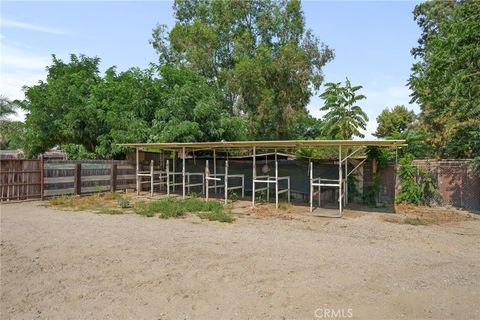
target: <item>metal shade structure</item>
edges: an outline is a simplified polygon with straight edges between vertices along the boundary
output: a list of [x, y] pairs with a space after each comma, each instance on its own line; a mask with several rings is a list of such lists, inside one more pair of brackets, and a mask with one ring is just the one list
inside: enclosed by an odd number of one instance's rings
[[251, 148], [255, 147], [260, 148], [289, 148], [312, 147], [332, 147], [336, 146], [351, 147], [364, 147], [368, 146], [389, 147], [393, 147], [405, 145], [405, 140], [275, 140], [273, 141], [231, 141], [209, 142], [167, 143], [133, 143], [119, 144], [119, 146], [135, 148], [146, 148], [166, 150], [181, 150], [184, 148], [192, 150], [203, 150], [229, 148]]
[[[356, 170], [366, 159], [361, 162], [349, 172], [348, 167], [348, 159], [362, 149], [368, 147], [383, 147], [396, 149], [406, 145], [404, 140], [277, 140], [273, 141], [230, 141], [208, 142], [166, 143], [132, 143], [118, 144], [121, 146], [136, 149], [136, 168], [137, 194], [140, 190], [142, 177], [146, 176], [150, 177], [151, 192], [153, 193], [153, 186], [165, 184], [168, 194], [171, 186], [182, 185], [182, 197], [186, 198], [186, 190], [193, 186], [198, 186], [198, 184], [190, 184], [190, 175], [201, 175], [203, 182], [203, 190], [208, 196], [209, 182], [215, 182], [214, 188], [220, 187], [216, 184], [220, 179], [216, 171], [216, 152], [231, 152], [238, 150], [251, 152], [252, 162], [252, 206], [255, 206], [255, 192], [266, 189], [268, 196], [270, 183], [275, 186], [275, 195], [276, 205], [278, 209], [278, 195], [286, 192], [290, 201], [290, 177], [279, 177], [278, 170], [277, 150], [303, 148], [321, 149], [326, 148], [338, 148], [338, 179], [330, 180], [319, 177], [314, 177], [312, 163], [309, 164], [310, 186], [310, 212], [313, 212], [313, 195], [318, 194], [320, 204], [321, 186], [338, 188], [339, 215], [341, 216], [343, 209], [347, 203], [348, 188], [347, 181], [348, 176]], [[139, 160], [139, 150], [152, 151], [169, 151], [182, 156], [182, 172], [175, 172], [175, 165], [173, 161], [173, 171], [169, 171], [168, 159], [166, 170], [160, 172], [154, 171], [152, 162], [150, 171], [140, 171]], [[210, 174], [207, 160], [205, 172], [200, 173], [186, 172], [185, 165], [186, 151], [213, 151], [213, 174]], [[274, 150], [275, 160], [275, 176], [266, 175], [257, 176], [256, 169], [256, 155], [258, 149], [267, 149]], [[225, 188], [225, 201], [227, 201], [227, 193], [228, 179], [235, 176], [229, 176], [227, 171], [223, 176], [223, 183], [221, 187]], [[281, 180], [288, 181], [288, 188], [279, 190], [279, 184]], [[182, 177], [182, 183], [175, 183], [175, 175]], [[267, 188], [256, 188], [256, 184], [266, 184]], [[155, 174], [159, 175], [159, 182], [154, 183]], [[228, 159], [225, 165], [228, 169]], [[170, 181], [173, 176], [173, 183]], [[243, 184], [242, 193], [244, 189]]]

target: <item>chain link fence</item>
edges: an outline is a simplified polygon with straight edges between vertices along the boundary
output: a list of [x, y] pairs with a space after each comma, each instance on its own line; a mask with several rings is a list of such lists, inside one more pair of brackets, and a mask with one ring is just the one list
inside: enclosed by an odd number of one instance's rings
[[441, 195], [441, 204], [445, 206], [451, 206], [468, 210], [480, 211], [480, 175], [476, 173], [470, 160], [416, 160], [412, 163], [420, 169], [424, 169], [433, 177], [437, 184], [438, 189]]

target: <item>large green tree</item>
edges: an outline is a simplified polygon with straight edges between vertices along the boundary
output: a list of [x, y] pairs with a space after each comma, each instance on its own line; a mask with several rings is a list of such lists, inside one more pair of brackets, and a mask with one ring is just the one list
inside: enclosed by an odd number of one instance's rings
[[103, 111], [93, 104], [89, 103], [94, 90], [101, 80], [98, 68], [100, 59], [83, 56], [70, 55], [71, 62], [66, 63], [54, 56], [51, 66], [47, 67], [47, 76], [46, 81], [41, 81], [36, 85], [25, 88], [25, 100], [20, 104], [27, 111], [26, 120], [26, 156], [36, 155], [63, 143], [75, 143], [83, 145], [86, 149], [93, 152], [98, 144], [97, 137], [105, 132], [105, 127], [98, 115]]
[[316, 38], [305, 26], [305, 21], [299, 0], [281, 1], [259, 0], [229, 1], [225, 0], [176, 0], [173, 7], [175, 14], [176, 24], [170, 32], [162, 24], [153, 30], [152, 44], [159, 54], [161, 63], [169, 63], [179, 66], [185, 66], [207, 78], [208, 82], [216, 86], [221, 93], [221, 103], [226, 104], [231, 115], [246, 115], [249, 121], [250, 138], [272, 139], [290, 138], [292, 128], [296, 121], [307, 114], [306, 106], [313, 93], [318, 90], [323, 80], [322, 67], [333, 58], [333, 52]]
[[429, 144], [433, 145], [438, 157], [464, 157], [469, 158], [480, 154], [480, 30], [480, 1], [472, 0], [457, 1], [451, 0], [441, 1], [430, 1], [417, 5], [414, 11], [414, 17], [421, 29], [422, 33], [417, 47], [412, 50], [412, 54], [418, 61], [413, 65], [409, 85], [413, 92], [413, 100], [419, 104], [422, 111], [419, 118], [422, 130], [431, 134], [427, 138]]
[[374, 135], [380, 138], [395, 138], [400, 139], [405, 136], [406, 131], [416, 119], [416, 115], [412, 110], [408, 110], [404, 105], [398, 105], [392, 108], [385, 108], [376, 119], [378, 124], [376, 131]]
[[351, 82], [346, 78], [345, 86], [341, 86], [341, 82], [335, 83], [325, 83], [326, 90], [319, 96], [325, 100], [325, 104], [320, 109], [327, 112], [324, 116], [323, 130], [323, 135], [332, 139], [342, 139], [347, 140], [356, 137], [364, 138], [360, 130], [365, 130], [368, 117], [364, 111], [357, 104], [357, 102], [367, 98], [363, 95], [358, 93], [362, 86], [352, 86]]
[[20, 103], [26, 111], [26, 135], [25, 144], [27, 156], [34, 156], [56, 146], [61, 146], [74, 157], [101, 158], [121, 156], [126, 150], [118, 146], [119, 143], [136, 142], [213, 141], [241, 139], [245, 137], [245, 124], [241, 117], [231, 116], [220, 98], [221, 94], [217, 87], [209, 84], [206, 78], [187, 68], [165, 65], [160, 68], [153, 66], [146, 70], [134, 68], [118, 73], [115, 68], [109, 68], [103, 76], [99, 71], [99, 58], [72, 55], [69, 62], [64, 62], [54, 56], [52, 65], [48, 69], [47, 79], [25, 89], [26, 99]]
[[197, 73], [187, 68], [165, 65], [160, 68], [161, 79], [158, 84], [161, 97], [161, 107], [157, 108], [153, 122], [150, 137], [150, 141], [175, 142], [201, 142], [227, 140], [241, 140], [246, 138], [246, 127], [242, 117], [230, 115], [228, 108], [222, 101], [220, 91], [214, 86], [208, 84], [205, 78]]

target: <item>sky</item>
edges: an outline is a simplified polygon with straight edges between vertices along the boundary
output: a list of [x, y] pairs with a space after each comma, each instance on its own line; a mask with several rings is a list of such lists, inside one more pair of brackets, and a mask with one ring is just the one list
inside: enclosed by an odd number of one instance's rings
[[[150, 62], [156, 62], [158, 58], [149, 41], [152, 29], [158, 24], [165, 24], [170, 28], [174, 23], [172, 1], [85, 1], [81, 2], [67, 1], [1, 1], [0, 6], [0, 95], [13, 99], [23, 99], [23, 85], [33, 85], [46, 77], [45, 67], [51, 63], [51, 54], [67, 61], [70, 53], [101, 57], [103, 71], [114, 65], [121, 71], [133, 67], [146, 68]], [[410, 91], [406, 85], [414, 59], [410, 54], [411, 47], [415, 47], [421, 32], [413, 20], [412, 12], [417, 2], [405, 1], [302, 1], [307, 27], [323, 42], [335, 51], [335, 59], [324, 67], [325, 82], [343, 82], [347, 76], [354, 85], [362, 85], [367, 99], [359, 103], [369, 117], [365, 138], [372, 138], [377, 125], [376, 118], [384, 108], [402, 104], [418, 112], [418, 105], [409, 105]], [[318, 118], [323, 114], [319, 110], [323, 103], [319, 97], [320, 91], [311, 100], [308, 106], [310, 113]], [[20, 113], [17, 118], [21, 119], [25, 116]]]

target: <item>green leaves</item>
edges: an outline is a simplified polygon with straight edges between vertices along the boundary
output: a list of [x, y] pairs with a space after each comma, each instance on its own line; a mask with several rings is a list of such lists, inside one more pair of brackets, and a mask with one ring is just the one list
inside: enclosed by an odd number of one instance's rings
[[332, 139], [340, 139], [349, 140], [356, 136], [362, 138], [365, 136], [360, 132], [360, 129], [365, 130], [368, 117], [366, 114], [356, 103], [361, 100], [366, 99], [364, 95], [356, 93], [363, 88], [360, 86], [352, 86], [347, 77], [344, 87], [340, 82], [336, 83], [329, 83], [325, 84], [325, 91], [319, 96], [325, 100], [325, 105], [321, 107], [321, 111], [328, 111], [324, 116], [323, 134]]
[[240, 117], [231, 116], [218, 88], [209, 84], [206, 78], [187, 68], [165, 65], [159, 68], [153, 66], [145, 70], [134, 68], [118, 74], [113, 66], [102, 77], [98, 70], [99, 59], [72, 55], [69, 64], [54, 57], [46, 81], [26, 89], [26, 100], [21, 103], [27, 111], [26, 123], [27, 129], [25, 143], [28, 156], [33, 156], [58, 145], [65, 149], [71, 158], [100, 158], [121, 157], [126, 150], [116, 144], [142, 141], [149, 142], [179, 142], [233, 140], [246, 138], [245, 122]]
[[402, 105], [397, 105], [391, 109], [387, 108], [384, 109], [377, 118], [378, 127], [374, 135], [380, 138], [387, 138], [404, 139], [406, 131], [416, 119], [415, 113]]
[[2, 96], [0, 96], [0, 120], [4, 120], [9, 116], [14, 115], [16, 114], [16, 110], [18, 106], [7, 98]]
[[305, 21], [299, 0], [279, 2], [265, 0], [225, 1], [221, 0], [203, 1], [191, 1], [178, 0], [173, 4], [177, 22], [168, 35], [164, 26], [159, 26], [154, 29], [151, 43], [158, 53], [161, 63], [169, 62], [176, 66], [184, 66], [204, 76], [209, 84], [217, 87], [231, 115], [245, 114], [248, 120], [249, 138], [256, 139], [283, 139], [292, 138], [292, 129], [297, 121], [307, 114], [306, 107], [314, 91], [318, 89], [323, 80], [322, 67], [333, 58], [333, 51], [323, 44], [305, 28]]
[[463, 1], [452, 1], [431, 1], [417, 5], [414, 12], [414, 17], [423, 32], [418, 47], [412, 50], [412, 54], [420, 60], [412, 66], [412, 73], [409, 80], [409, 86], [413, 92], [412, 99], [421, 106], [420, 124], [423, 129], [431, 134], [427, 142], [434, 146], [437, 157], [451, 157], [472, 158], [480, 153], [480, 82], [480, 52], [479, 48], [480, 26], [478, 22], [480, 15], [480, 2], [471, 0]]
[[412, 164], [413, 156], [408, 154], [400, 160], [398, 173], [400, 180], [400, 190], [396, 196], [396, 203], [403, 203], [419, 205], [430, 205], [434, 203], [441, 203], [441, 195], [438, 189], [436, 180], [426, 169], [420, 168]]

